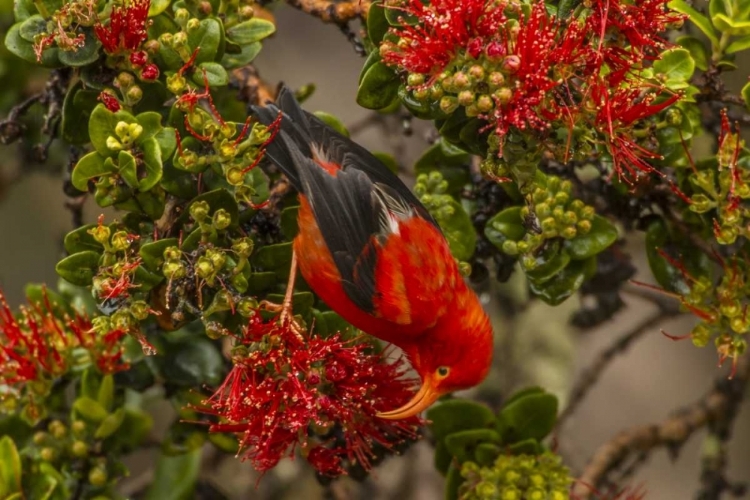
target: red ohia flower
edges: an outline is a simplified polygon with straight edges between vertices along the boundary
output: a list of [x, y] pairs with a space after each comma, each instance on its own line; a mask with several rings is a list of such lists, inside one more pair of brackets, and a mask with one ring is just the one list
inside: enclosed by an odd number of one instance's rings
[[214, 395], [204, 401], [199, 411], [220, 417], [221, 421], [210, 426], [210, 431], [238, 433], [243, 457], [249, 460], [258, 471], [268, 471], [284, 457], [292, 456], [297, 447], [319, 473], [329, 476], [344, 474], [346, 462], [368, 469], [375, 458], [373, 447], [389, 449], [416, 438], [422, 421], [415, 417], [399, 421], [376, 418], [375, 413], [403, 405], [414, 393], [414, 381], [403, 379], [406, 367], [402, 360], [388, 364], [383, 353], [375, 353], [371, 345], [361, 340], [345, 341], [337, 334], [325, 339], [314, 335], [303, 341], [286, 325], [264, 322], [256, 315], [249, 323], [235, 348], [234, 367]]
[[105, 26], [98, 22], [94, 27], [96, 35], [101, 42], [105, 51], [112, 54], [122, 51], [136, 51], [147, 38], [147, 18], [151, 0], [129, 0], [126, 7], [114, 7], [110, 15], [109, 24]]
[[102, 91], [99, 95], [97, 99], [104, 104], [107, 109], [113, 113], [119, 111], [121, 107], [120, 103], [116, 97], [111, 93], [107, 91]]

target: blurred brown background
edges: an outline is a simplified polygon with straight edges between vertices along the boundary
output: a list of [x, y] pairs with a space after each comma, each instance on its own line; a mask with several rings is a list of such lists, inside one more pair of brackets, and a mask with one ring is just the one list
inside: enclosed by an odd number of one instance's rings
[[[662, 421], [672, 412], [693, 402], [710, 389], [716, 376], [728, 372], [728, 366], [718, 370], [713, 349], [698, 350], [688, 342], [671, 342], [654, 329], [609, 367], [594, 390], [559, 435], [559, 446], [573, 468], [580, 470], [597, 446], [626, 427]], [[263, 78], [270, 82], [283, 81], [293, 87], [315, 82], [317, 90], [304, 106], [309, 110], [324, 110], [341, 118], [348, 126], [367, 118], [370, 112], [355, 105], [357, 77], [363, 62], [337, 27], [325, 24], [283, 5], [276, 9], [279, 34], [267, 42], [256, 62]], [[495, 312], [498, 334], [512, 340], [513, 353], [502, 353], [521, 361], [522, 372], [513, 375], [513, 384], [540, 383], [563, 398], [578, 373], [633, 324], [655, 309], [648, 302], [625, 296], [628, 308], [597, 330], [582, 334], [565, 325], [567, 317], [575, 307], [575, 298], [556, 310], [537, 303], [525, 311], [520, 321], [508, 326], [498, 312], [497, 304], [485, 293], [488, 305]], [[56, 283], [54, 265], [61, 255], [61, 238], [71, 227], [70, 213], [63, 209], [64, 197], [59, 179], [39, 173], [24, 176], [8, 190], [0, 193], [0, 285], [13, 305], [21, 302], [24, 283], [34, 282]], [[374, 483], [360, 492], [361, 498], [409, 498], [429, 500], [442, 498], [441, 479], [432, 471], [431, 454], [424, 442], [402, 457], [391, 459], [374, 473]], [[701, 468], [700, 455], [705, 431], [699, 431], [688, 441], [674, 464], [663, 450], [657, 451], [632, 479], [634, 485], [644, 484], [648, 499], [677, 500], [695, 498]], [[283, 464], [273, 478], [264, 479], [259, 489], [254, 488], [256, 477], [249, 467], [229, 457], [215, 472], [215, 482], [234, 499], [269, 498], [270, 490], [263, 482], [293, 481], [278, 498], [319, 498], [323, 493], [310, 474], [298, 475], [297, 464]], [[391, 152], [408, 166], [426, 146], [426, 126], [415, 123], [415, 134], [408, 139], [399, 134], [384, 134], [381, 126], [373, 126], [354, 137], [370, 149]], [[750, 481], [750, 404], [746, 401], [737, 419], [729, 456], [729, 479]], [[12, 146], [0, 148], [0, 176], [9, 179], [25, 168]], [[692, 320], [683, 318], [660, 326], [672, 334], [688, 333]], [[644, 247], [637, 234], [630, 245], [640, 269], [648, 268], [636, 249]], [[100, 211], [91, 203], [86, 204], [86, 222], [93, 222]], [[144, 477], [135, 469], [133, 481], [148, 480], [147, 468]], [[652, 281], [647, 272], [638, 277], [646, 282]], [[397, 120], [388, 122], [391, 131], [398, 126]]]

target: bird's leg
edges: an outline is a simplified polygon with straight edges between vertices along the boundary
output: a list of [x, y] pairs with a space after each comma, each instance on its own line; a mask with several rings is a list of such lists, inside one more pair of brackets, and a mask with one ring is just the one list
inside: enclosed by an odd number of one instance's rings
[[290, 269], [290, 273], [284, 298], [281, 305], [265, 300], [260, 303], [261, 307], [269, 311], [276, 312], [280, 312], [279, 321], [283, 325], [288, 323], [292, 332], [301, 340], [305, 340], [302, 334], [302, 329], [298, 322], [293, 318], [293, 294], [297, 268], [297, 257], [296, 252], [292, 249], [292, 259]]

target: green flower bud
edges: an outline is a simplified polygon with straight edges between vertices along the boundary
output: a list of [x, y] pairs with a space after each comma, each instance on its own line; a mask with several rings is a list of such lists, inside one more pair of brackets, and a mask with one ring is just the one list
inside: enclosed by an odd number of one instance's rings
[[111, 151], [119, 151], [123, 149], [123, 145], [114, 137], [113, 136], [109, 136], [106, 140], [105, 144], [107, 148]]
[[214, 266], [212, 262], [208, 257], [202, 256], [198, 260], [195, 266], [195, 272], [197, 276], [203, 279], [208, 279], [212, 278], [215, 271]]
[[258, 309], [259, 305], [258, 301], [253, 298], [244, 298], [239, 301], [237, 306], [237, 310], [241, 316], [246, 318], [253, 317]]
[[557, 229], [557, 222], [554, 217], [550, 217], [543, 219], [541, 222], [541, 227], [544, 232], [552, 231]]
[[244, 5], [239, 8], [238, 13], [241, 18], [246, 19], [250, 19], [255, 16], [254, 15], [254, 9], [249, 5]]
[[668, 124], [673, 125], [679, 125], [683, 122], [683, 117], [682, 113], [679, 109], [672, 107], [667, 110], [665, 114], [665, 120]]
[[127, 72], [122, 72], [118, 74], [113, 83], [115, 87], [125, 90], [134, 84], [135, 80], [134, 76]]
[[456, 98], [448, 96], [445, 96], [440, 99], [440, 108], [443, 113], [447, 114], [451, 114], [458, 108], [459, 104]]
[[515, 256], [519, 254], [519, 248], [517, 242], [510, 240], [505, 240], [502, 245], [502, 251], [506, 254], [511, 256]]
[[431, 100], [436, 101], [437, 101], [443, 97], [444, 93], [443, 89], [440, 85], [436, 84], [430, 88], [430, 96]]
[[466, 116], [469, 117], [475, 117], [479, 115], [480, 113], [479, 109], [476, 104], [472, 104], [468, 106], [467, 106], [465, 110]]
[[160, 44], [162, 44], [168, 47], [173, 47], [174, 42], [174, 38], [172, 34], [170, 33], [164, 33], [159, 36], [159, 40]]
[[238, 239], [233, 242], [232, 246], [232, 250], [240, 257], [248, 258], [252, 254], [254, 247], [254, 243], [252, 239], [248, 237], [244, 237]]
[[494, 71], [489, 74], [487, 81], [492, 89], [495, 89], [504, 85], [505, 81], [505, 76], [500, 72]]
[[182, 278], [186, 276], [186, 270], [182, 262], [178, 260], [171, 260], [165, 262], [162, 267], [162, 272], [165, 277], [170, 280]]
[[88, 449], [88, 445], [84, 442], [79, 440], [75, 440], [71, 446], [71, 453], [74, 457], [79, 458], [87, 458], [89, 450]]
[[67, 433], [67, 429], [65, 425], [59, 420], [54, 420], [48, 424], [48, 429], [49, 433], [57, 440], [63, 439]]
[[573, 227], [566, 227], [560, 231], [560, 235], [564, 238], [568, 240], [575, 238], [577, 236], [577, 232], [575, 228]]
[[554, 204], [559, 205], [565, 206], [569, 200], [569, 194], [561, 190], [556, 193], [555, 194], [553, 200], [554, 198]]
[[530, 249], [530, 246], [528, 242], [522, 240], [522, 241], [517, 242], [517, 247], [518, 253], [523, 254], [527, 253]]
[[190, 14], [188, 10], [184, 8], [180, 8], [175, 11], [174, 16], [175, 21], [179, 26], [184, 27], [190, 18]]
[[582, 220], [578, 222], [577, 221], [576, 227], [581, 235], [585, 235], [589, 233], [591, 229], [591, 222], [588, 220]]
[[458, 95], [458, 101], [460, 105], [465, 106], [469, 106], [473, 104], [475, 99], [475, 95], [473, 91], [469, 90], [463, 90]]
[[212, 225], [218, 230], [223, 230], [227, 228], [231, 223], [231, 217], [229, 213], [224, 209], [220, 208], [213, 214]]
[[730, 328], [736, 333], [741, 334], [745, 334], [748, 329], [748, 321], [742, 316], [737, 316], [730, 319], [729, 322]]
[[524, 270], [529, 271], [534, 270], [537, 266], [538, 265], [537, 261], [534, 257], [529, 255], [526, 255], [521, 258], [521, 264]]
[[117, 231], [112, 235], [111, 242], [112, 248], [116, 251], [124, 251], [128, 249], [131, 243], [130, 237], [127, 232], [123, 231]]
[[721, 228], [716, 232], [715, 236], [718, 243], [724, 245], [729, 245], [734, 243], [738, 235], [738, 229], [733, 226], [721, 226]]
[[191, 33], [199, 29], [200, 25], [200, 20], [196, 18], [191, 18], [187, 23], [186, 27], [187, 33]]
[[585, 206], [579, 211], [580, 218], [587, 220], [593, 220], [593, 219], [596, 214], [594, 207], [590, 206]]
[[99, 225], [93, 228], [92, 228], [87, 231], [97, 242], [103, 245], [108, 245], [110, 237], [110, 231], [109, 227], [103, 225]]
[[535, 206], [535, 212], [537, 216], [537, 217], [541, 219], [549, 217], [549, 216], [551, 212], [550, 208], [548, 204], [543, 202], [544, 203], [540, 203]]
[[197, 222], [202, 222], [208, 217], [208, 213], [210, 209], [209, 204], [205, 201], [198, 201], [193, 203], [192, 203], [189, 209], [190, 216]]
[[410, 73], [407, 78], [407, 85], [411, 87], [415, 87], [419, 86], [423, 84], [425, 80], [424, 75], [417, 73]]
[[185, 78], [179, 74], [175, 73], [167, 77], [167, 87], [170, 92], [176, 95], [180, 95], [186, 90], [187, 86], [187, 82]]
[[143, 94], [142, 89], [137, 85], [133, 85], [128, 89], [126, 93], [126, 97], [131, 104], [136, 104], [142, 100]]
[[416, 100], [423, 102], [427, 101], [430, 95], [430, 93], [429, 89], [425, 88], [419, 88], [412, 90], [412, 94]]
[[165, 249], [163, 253], [163, 258], [168, 261], [171, 260], [180, 260], [182, 253], [179, 248], [180, 247], [174, 246], [170, 246]]
[[494, 107], [494, 102], [490, 96], [486, 94], [481, 94], [478, 98], [476, 103], [477, 107], [481, 113], [487, 113], [491, 111]]
[[468, 72], [470, 77], [475, 80], [483, 80], [485, 76], [485, 72], [483, 66], [476, 64], [469, 68]]
[[48, 433], [43, 431], [37, 431], [33, 436], [33, 441], [35, 445], [40, 446], [47, 442], [49, 438], [50, 437]]
[[453, 77], [452, 82], [453, 86], [460, 91], [468, 89], [471, 85], [471, 82], [469, 78], [465, 73], [461, 72], [457, 72]]
[[96, 466], [89, 471], [88, 480], [91, 485], [97, 487], [102, 487], [107, 483], [108, 479], [106, 468], [102, 466]]
[[187, 32], [181, 31], [173, 35], [172, 41], [172, 45], [174, 48], [178, 48], [187, 46], [188, 42]]
[[548, 176], [547, 179], [547, 186], [548, 190], [554, 193], [555, 193], [560, 190], [561, 184], [561, 180], [559, 177], [555, 176]]
[[244, 182], [245, 175], [242, 168], [234, 166], [227, 169], [226, 174], [226, 178], [228, 183], [234, 186], [238, 186], [243, 184]]
[[147, 319], [151, 311], [150, 307], [145, 301], [139, 300], [131, 303], [130, 307], [131, 313], [135, 319], [139, 321], [143, 321]]
[[40, 452], [40, 457], [43, 461], [47, 462], [51, 462], [55, 461], [57, 457], [57, 453], [55, 449], [50, 447], [43, 447]]
[[208, 259], [210, 259], [216, 271], [221, 270], [224, 266], [226, 262], [226, 256], [223, 250], [208, 249], [205, 254]]

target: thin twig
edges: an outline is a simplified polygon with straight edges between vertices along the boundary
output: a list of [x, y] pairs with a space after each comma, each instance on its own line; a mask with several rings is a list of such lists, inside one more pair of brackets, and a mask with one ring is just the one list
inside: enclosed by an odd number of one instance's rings
[[612, 345], [599, 354], [590, 367], [585, 370], [572, 390], [569, 404], [561, 413], [556, 423], [557, 428], [562, 427], [569, 417], [575, 412], [592, 388], [598, 381], [605, 370], [614, 358], [623, 353], [636, 341], [663, 321], [678, 314], [676, 310], [661, 309], [654, 314], [644, 319], [629, 332], [621, 337]]
[[734, 412], [742, 399], [750, 376], [750, 356], [744, 356], [738, 360], [736, 376], [731, 381], [723, 377], [717, 381], [714, 388], [702, 398], [689, 407], [660, 423], [639, 426], [623, 431], [599, 447], [584, 470], [572, 493], [582, 500], [589, 499], [595, 492], [591, 490], [606, 483], [609, 475], [613, 472], [632, 455], [641, 454], [645, 456], [658, 447], [666, 447], [672, 456], [676, 456], [682, 446], [698, 428], [708, 425], [713, 425], [725, 419], [730, 427]]
[[343, 25], [356, 18], [366, 19], [371, 4], [371, 0], [353, 0], [337, 2], [329, 0], [287, 0], [287, 3], [293, 7], [320, 19], [324, 22], [332, 23]]

